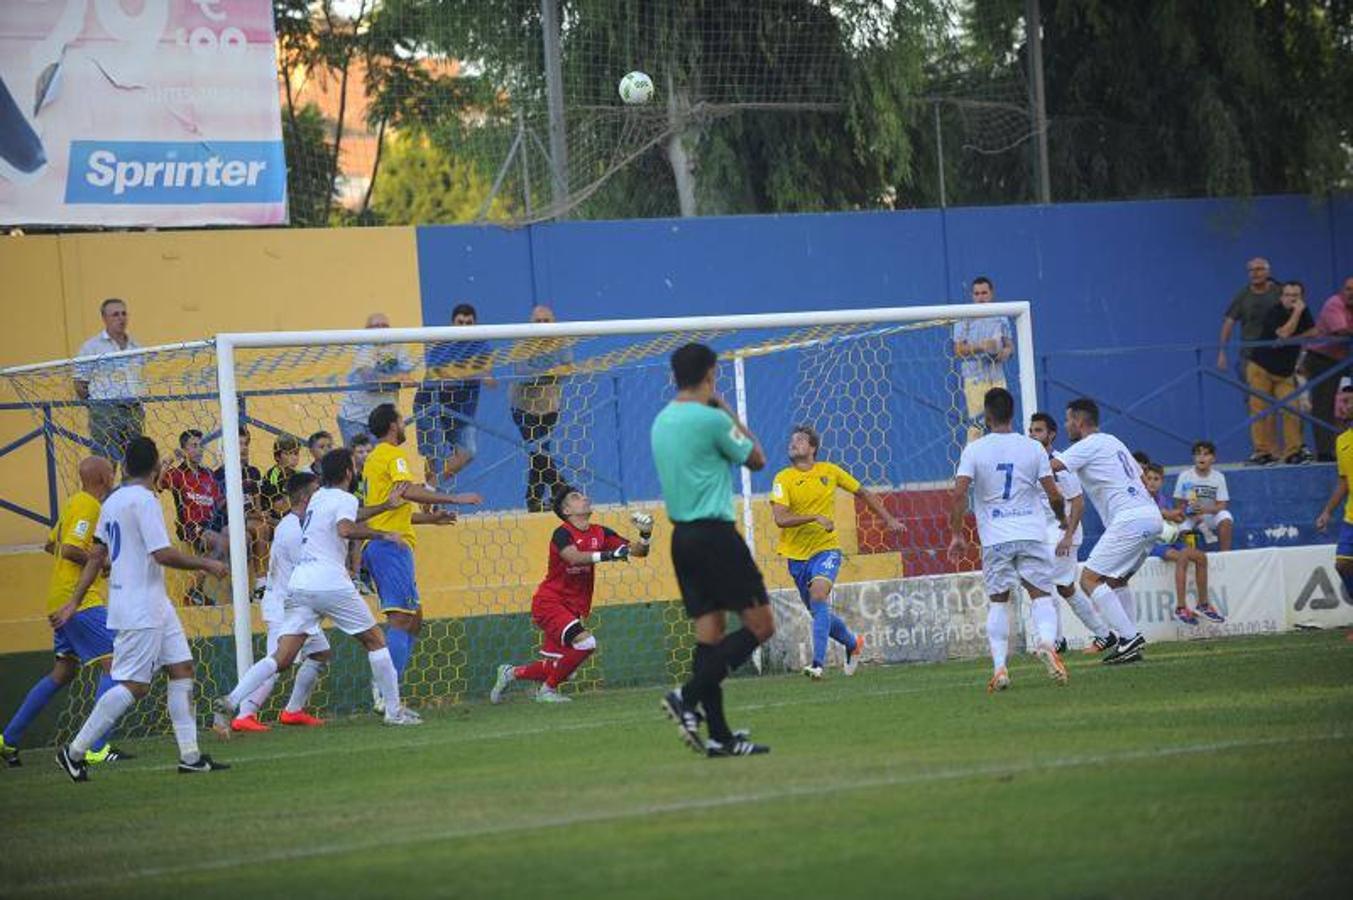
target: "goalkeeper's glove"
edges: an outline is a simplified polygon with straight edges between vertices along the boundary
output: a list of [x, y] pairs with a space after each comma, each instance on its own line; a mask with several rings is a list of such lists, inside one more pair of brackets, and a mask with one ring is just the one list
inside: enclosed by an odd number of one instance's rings
[[631, 520], [638, 530], [641, 539], [646, 542], [650, 538], [652, 533], [654, 520], [652, 515], [640, 511], [636, 511], [631, 514]]
[[619, 561], [628, 561], [630, 556], [630, 548], [628, 544], [624, 544], [614, 549], [604, 550], [594, 554], [594, 562]]

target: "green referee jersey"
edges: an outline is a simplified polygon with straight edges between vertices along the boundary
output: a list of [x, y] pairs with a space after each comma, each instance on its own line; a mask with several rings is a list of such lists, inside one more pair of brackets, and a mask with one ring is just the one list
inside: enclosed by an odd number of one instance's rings
[[728, 414], [720, 409], [696, 402], [672, 401], [656, 416], [651, 429], [651, 449], [669, 519], [674, 522], [686, 522], [704, 519], [734, 520], [731, 465], [744, 463], [754, 448], [753, 442], [742, 433]]

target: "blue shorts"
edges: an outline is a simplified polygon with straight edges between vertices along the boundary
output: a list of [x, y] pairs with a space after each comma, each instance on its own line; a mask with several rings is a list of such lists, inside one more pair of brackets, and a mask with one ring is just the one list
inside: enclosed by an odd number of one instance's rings
[[1148, 556], [1164, 560], [1167, 552], [1173, 550], [1180, 551], [1188, 549], [1188, 544], [1182, 541], [1178, 541], [1173, 543], [1165, 544], [1157, 543], [1150, 552]]
[[1335, 553], [1336, 557], [1353, 558], [1353, 524], [1346, 521], [1340, 523], [1338, 542]]
[[105, 606], [96, 606], [77, 611], [66, 624], [55, 630], [53, 640], [54, 652], [57, 657], [78, 659], [86, 665], [112, 655], [114, 634], [106, 625], [107, 611]]
[[805, 560], [789, 560], [788, 570], [795, 583], [804, 604], [808, 605], [810, 601], [810, 584], [816, 578], [823, 578], [834, 583], [838, 575], [842, 559], [841, 552], [837, 550], [824, 550]]
[[374, 581], [380, 602], [380, 608], [385, 612], [397, 612], [416, 613], [420, 608], [420, 600], [415, 578], [413, 550], [405, 544], [379, 540], [366, 542], [362, 552], [362, 564]]

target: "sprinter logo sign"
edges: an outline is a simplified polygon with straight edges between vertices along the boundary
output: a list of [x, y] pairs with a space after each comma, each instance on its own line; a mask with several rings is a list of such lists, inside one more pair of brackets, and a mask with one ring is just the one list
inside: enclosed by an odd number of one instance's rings
[[211, 144], [180, 142], [113, 142], [79, 141], [72, 143], [65, 198], [68, 204], [117, 204], [282, 203], [285, 196], [285, 169], [281, 142], [222, 141]]

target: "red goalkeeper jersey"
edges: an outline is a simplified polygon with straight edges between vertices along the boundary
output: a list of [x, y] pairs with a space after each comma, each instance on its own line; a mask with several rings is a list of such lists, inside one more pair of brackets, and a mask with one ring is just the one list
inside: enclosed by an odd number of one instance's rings
[[550, 544], [547, 574], [534, 595], [533, 602], [547, 602], [560, 603], [578, 617], [585, 617], [590, 612], [595, 580], [595, 565], [569, 565], [560, 554], [561, 549], [571, 545], [581, 552], [590, 553], [617, 549], [630, 543], [611, 529], [595, 524], [581, 531], [565, 521], [554, 531]]

